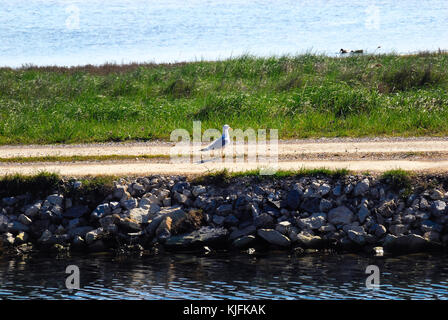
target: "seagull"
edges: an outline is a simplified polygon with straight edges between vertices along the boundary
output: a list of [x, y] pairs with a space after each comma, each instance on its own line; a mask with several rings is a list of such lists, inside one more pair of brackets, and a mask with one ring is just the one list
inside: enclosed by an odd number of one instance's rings
[[228, 130], [231, 129], [229, 125], [225, 124], [223, 127], [223, 132], [222, 136], [211, 143], [211, 144], [204, 148], [199, 151], [206, 151], [219, 149], [223, 149], [226, 145], [230, 144], [230, 138]]

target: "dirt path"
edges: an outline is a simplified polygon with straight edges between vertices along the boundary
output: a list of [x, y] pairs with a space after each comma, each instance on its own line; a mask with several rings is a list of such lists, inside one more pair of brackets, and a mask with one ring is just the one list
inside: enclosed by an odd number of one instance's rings
[[[278, 169], [285, 170], [296, 170], [302, 168], [327, 168], [332, 169], [345, 168], [355, 171], [363, 171], [378, 172], [400, 168], [405, 170], [426, 171], [448, 171], [448, 139], [442, 138], [428, 138], [410, 139], [398, 138], [396, 139], [332, 139], [281, 141], [278, 145], [279, 156]], [[170, 163], [169, 159], [148, 159], [131, 161], [96, 161], [74, 162], [65, 163], [61, 162], [0, 163], [0, 175], [16, 173], [31, 174], [42, 170], [59, 173], [66, 176], [75, 176], [105, 174], [123, 175], [160, 174], [199, 174], [226, 168], [232, 171], [239, 171], [250, 170], [273, 165], [261, 162], [225, 163], [215, 161], [203, 163]], [[128, 155], [169, 155], [174, 144], [165, 142], [136, 142], [132, 143], [112, 143], [81, 145], [21, 146], [0, 146], [0, 158], [55, 156], [73, 156]]]
[[[368, 153], [395, 153], [448, 152], [448, 139], [440, 138], [421, 138], [417, 139], [413, 138], [407, 139], [381, 139], [377, 140], [359, 139], [332, 139], [280, 141], [278, 145], [279, 155], [321, 154]], [[0, 146], [0, 158], [23, 157], [54, 156], [69, 156], [78, 155], [82, 156], [93, 155], [169, 155], [174, 143], [164, 142], [135, 142], [131, 143], [106, 143], [71, 145], [38, 145], [16, 146]]]

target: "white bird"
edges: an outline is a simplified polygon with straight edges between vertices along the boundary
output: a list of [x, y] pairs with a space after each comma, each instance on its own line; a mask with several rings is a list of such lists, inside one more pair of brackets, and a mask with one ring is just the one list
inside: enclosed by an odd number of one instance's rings
[[222, 136], [211, 143], [211, 144], [204, 148], [199, 151], [206, 151], [219, 149], [223, 149], [225, 146], [230, 144], [230, 138], [228, 130], [231, 129], [229, 125], [225, 124], [223, 127], [223, 132]]

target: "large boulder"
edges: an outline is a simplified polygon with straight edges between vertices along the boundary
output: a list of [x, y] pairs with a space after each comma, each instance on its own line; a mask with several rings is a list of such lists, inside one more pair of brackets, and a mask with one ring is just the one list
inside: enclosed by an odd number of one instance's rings
[[335, 225], [341, 225], [349, 224], [352, 222], [353, 218], [353, 213], [350, 209], [345, 206], [340, 206], [335, 208], [334, 208], [329, 211], [328, 218], [329, 222]]
[[224, 228], [214, 228], [206, 226], [192, 232], [184, 234], [178, 235], [173, 235], [166, 239], [164, 244], [167, 249], [183, 249], [200, 248], [205, 246], [214, 247], [221, 247], [225, 245], [227, 241], [228, 237], [228, 230]]
[[289, 208], [293, 210], [295, 210], [299, 207], [301, 199], [301, 195], [299, 191], [295, 189], [293, 189], [289, 191], [286, 198], [286, 203]]
[[383, 244], [383, 246], [387, 251], [399, 253], [411, 253], [420, 252], [433, 249], [440, 248], [440, 244], [431, 241], [421, 236], [414, 234], [404, 235], [397, 237], [390, 235], [387, 236]]
[[258, 235], [269, 243], [278, 246], [286, 247], [290, 246], [291, 242], [290, 239], [285, 236], [276, 230], [272, 229], [259, 229], [257, 232]]

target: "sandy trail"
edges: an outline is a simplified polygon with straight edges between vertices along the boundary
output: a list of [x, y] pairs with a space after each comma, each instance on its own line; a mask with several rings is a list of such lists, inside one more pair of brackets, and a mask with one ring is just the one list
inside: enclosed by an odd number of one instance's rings
[[369, 171], [370, 172], [380, 172], [398, 168], [405, 170], [440, 172], [448, 170], [448, 161], [414, 161], [398, 160], [386, 161], [382, 160], [380, 161], [291, 161], [279, 162], [277, 167], [266, 163], [233, 163], [228, 164], [222, 163], [192, 164], [180, 164], [141, 162], [97, 163], [45, 163], [18, 165], [0, 165], [0, 171], [2, 175], [17, 173], [26, 174], [34, 174], [40, 171], [45, 171], [58, 173], [65, 176], [76, 176], [97, 175], [101, 174], [110, 175], [132, 175], [155, 174], [173, 174], [193, 175], [216, 171], [226, 168], [230, 171], [242, 171], [258, 169], [262, 167], [271, 167], [280, 170], [297, 170], [303, 168], [318, 168], [339, 169], [343, 168], [359, 172]]
[[[334, 139], [282, 141], [278, 144], [279, 160], [277, 166], [271, 163], [259, 162], [227, 163], [220, 161], [201, 163], [194, 162], [170, 163], [169, 159], [156, 159], [115, 161], [58, 162], [0, 163], [0, 175], [17, 173], [32, 174], [41, 171], [57, 172], [65, 176], [78, 176], [103, 174], [120, 175], [167, 174], [201, 174], [226, 168], [231, 171], [241, 171], [258, 169], [262, 167], [272, 167], [279, 170], [297, 170], [303, 168], [318, 168], [339, 169], [343, 168], [360, 172], [364, 171], [379, 172], [397, 168], [416, 171], [435, 171], [440, 172], [448, 170], [448, 139], [442, 138], [398, 138], [394, 139]], [[165, 142], [135, 142], [131, 143], [111, 143], [76, 145], [59, 145], [5, 146], [0, 147], [0, 158], [49, 156], [136, 155], [169, 155], [174, 144]], [[384, 154], [414, 154], [421, 153], [416, 159], [384, 158]], [[369, 154], [369, 159], [361, 159], [356, 155]], [[334, 154], [345, 155], [341, 160], [335, 159]], [[309, 161], [308, 157], [317, 156], [319, 157]], [[436, 161], [434, 154], [439, 154]], [[446, 154], [442, 158], [440, 154]]]
[[[278, 149], [279, 155], [310, 154], [335, 153], [395, 153], [418, 152], [448, 152], [448, 139], [433, 138], [431, 139], [411, 139], [405, 139], [369, 140], [363, 139], [353, 141], [350, 139], [326, 139], [322, 141], [308, 140], [280, 141], [278, 144]], [[102, 155], [169, 155], [175, 143], [163, 142], [156, 143], [150, 142], [134, 142], [132, 143], [111, 143], [91, 144], [69, 145], [36, 145], [14, 146], [0, 146], [0, 158], [23, 157], [56, 156], [70, 156], [77, 155], [82, 156], [93, 155], [97, 156]], [[200, 146], [193, 149], [196, 150], [200, 149]], [[269, 151], [269, 142], [267, 145]]]

